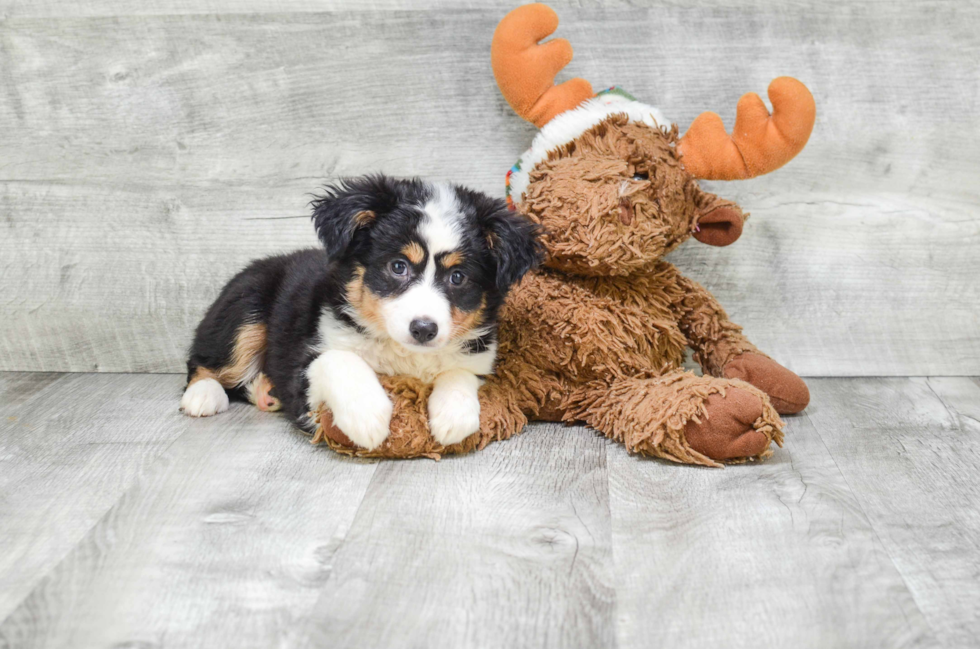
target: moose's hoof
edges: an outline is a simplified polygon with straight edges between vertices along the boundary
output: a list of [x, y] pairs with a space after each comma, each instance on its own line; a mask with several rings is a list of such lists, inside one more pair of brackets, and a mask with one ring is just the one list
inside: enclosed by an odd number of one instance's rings
[[689, 421], [685, 427], [685, 436], [689, 445], [695, 450], [710, 458], [718, 461], [757, 456], [767, 449], [770, 439], [763, 433], [755, 429], [753, 425], [763, 414], [763, 403], [758, 395], [741, 388], [730, 387], [724, 395], [716, 393], [708, 396], [704, 403], [708, 415], [701, 417], [701, 422]]
[[779, 414], [795, 414], [805, 409], [809, 402], [810, 396], [807, 386], [801, 378], [775, 361], [759, 354], [746, 352], [735, 357], [725, 366], [724, 373], [726, 378], [739, 379], [751, 384], [768, 394], [771, 402]]

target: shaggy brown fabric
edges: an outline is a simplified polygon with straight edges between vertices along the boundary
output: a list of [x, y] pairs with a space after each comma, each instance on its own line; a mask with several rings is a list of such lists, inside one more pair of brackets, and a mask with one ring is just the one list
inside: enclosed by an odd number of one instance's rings
[[[671, 151], [677, 136], [676, 128], [667, 134], [640, 124], [628, 123], [625, 116], [613, 116], [554, 152], [531, 172], [528, 189], [519, 207], [520, 211], [544, 227], [548, 267], [573, 274], [594, 276], [627, 275], [645, 272], [689, 235], [696, 205], [711, 202], [702, 199], [698, 185], [678, 164]], [[622, 218], [624, 207], [630, 216]]]
[[[443, 448], [429, 436], [425, 404], [430, 388], [410, 379], [381, 377], [396, 406], [389, 439], [373, 452], [351, 448], [331, 425], [328, 412], [315, 438], [346, 454], [385, 457], [433, 457], [479, 449], [520, 432], [528, 420], [583, 422], [636, 452], [680, 462], [716, 466], [721, 462], [768, 458], [771, 443], [782, 444], [782, 423], [776, 411], [795, 412], [805, 406], [809, 396], [800, 378], [757, 350], [708, 291], [681, 274], [661, 257], [694, 234], [702, 219], [719, 227], [702, 241], [727, 245], [739, 232], [746, 216], [737, 205], [701, 190], [693, 177], [677, 162], [677, 128], [660, 130], [612, 116], [557, 151], [532, 171], [527, 191], [516, 204], [518, 210], [545, 228], [546, 267], [527, 276], [513, 289], [502, 312], [497, 371], [481, 390], [481, 431], [456, 446]], [[700, 377], [680, 369], [688, 346], [706, 374]]]
[[[676, 371], [657, 377], [633, 377], [614, 381], [611, 386], [599, 381], [572, 398], [578, 403], [566, 416], [584, 421], [594, 428], [625, 444], [628, 449], [678, 462], [718, 466], [716, 461], [749, 456], [769, 457], [768, 442], [782, 443], [781, 421], [762, 392], [748, 384], [709, 377], [699, 377], [687, 372]], [[756, 445], [748, 444], [744, 436], [753, 433]], [[609, 408], [610, 401], [618, 407]], [[750, 453], [739, 452], [750, 448]]]

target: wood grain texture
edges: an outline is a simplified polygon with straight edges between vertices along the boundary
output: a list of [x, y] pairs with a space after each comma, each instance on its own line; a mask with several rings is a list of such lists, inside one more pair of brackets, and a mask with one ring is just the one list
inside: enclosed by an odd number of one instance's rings
[[0, 374], [0, 647], [257, 647], [577, 647], [971, 647], [980, 630], [978, 578], [980, 574], [980, 379], [811, 379], [813, 401], [805, 416], [790, 418], [785, 445], [769, 462], [710, 470], [629, 456], [618, 446], [581, 427], [538, 425], [510, 441], [461, 458], [378, 463], [350, 460], [310, 445], [280, 417], [240, 404], [215, 419], [195, 420], [177, 414], [179, 376]]
[[934, 646], [933, 634], [855, 497], [812, 425], [806, 419], [794, 418], [788, 424], [786, 444], [769, 462], [728, 467], [721, 471], [688, 469], [628, 455], [617, 447], [609, 452], [610, 500], [617, 581], [619, 647], [624, 648], [658, 645], [670, 647], [907, 647]]
[[[112, 371], [128, 367], [140, 372], [184, 372], [194, 327], [223, 284], [261, 250], [265, 253], [284, 252], [316, 243], [308, 218], [277, 220], [291, 213], [277, 201], [293, 201], [292, 214], [305, 209], [303, 193], [245, 189], [223, 196], [202, 189], [179, 189], [172, 192], [132, 188], [111, 190], [70, 187], [39, 187], [22, 184], [0, 196], [0, 205], [23, 201], [32, 220], [14, 223], [7, 231], [14, 235], [0, 241], [0, 267], [19, 288], [0, 296], [6, 316], [0, 323], [0, 366], [23, 366], [37, 369], [70, 368], [75, 370]], [[38, 251], [44, 258], [25, 273], [17, 264], [16, 242], [21, 239], [60, 241], [55, 249], [38, 245]], [[62, 219], [66, 213], [90, 215], [65, 224]]]
[[[349, 528], [377, 465], [345, 458], [311, 445], [281, 418], [238, 403], [225, 415], [205, 420], [158, 418], [173, 429], [187, 432], [154, 459], [153, 463], [83, 537], [72, 538], [73, 550], [41, 581], [0, 626], [0, 647], [90, 647], [127, 646], [272, 647], [308, 614], [332, 569], [332, 558]], [[43, 502], [42, 494], [33, 494], [33, 502], [64, 523], [85, 521], [85, 517]], [[88, 378], [90, 392], [113, 387], [108, 377]], [[92, 476], [76, 469], [76, 479], [65, 484], [77, 488]], [[23, 507], [10, 515], [18, 524], [30, 519]], [[144, 377], [158, 385], [173, 385], [172, 377]], [[110, 466], [102, 467], [108, 475], [124, 473]], [[30, 565], [39, 577], [48, 571], [41, 566]], [[171, 410], [177, 410], [174, 394], [167, 394]], [[25, 592], [3, 589], [6, 598]], [[11, 566], [3, 565], [0, 574], [9, 573]]]
[[[467, 4], [432, 9], [399, 0], [372, 4], [293, 2], [134, 3], [128, 0], [61, 3], [0, 3], [0, 150], [0, 309], [0, 370], [180, 371], [193, 326], [224, 281], [248, 259], [313, 241], [305, 215], [308, 195], [322, 180], [374, 171], [452, 179], [500, 195], [503, 175], [535, 133], [512, 114], [494, 86], [488, 63], [489, 38], [505, 7]], [[804, 375], [977, 374], [980, 370], [980, 256], [974, 254], [980, 237], [980, 123], [974, 118], [980, 108], [980, 5], [947, 0], [924, 3], [722, 2], [645, 6], [560, 2], [561, 34], [573, 41], [577, 56], [566, 72], [588, 78], [597, 87], [618, 83], [685, 126], [702, 110], [717, 110], [730, 125], [738, 97], [745, 91], [763, 92], [771, 78], [785, 73], [807, 82], [818, 102], [818, 123], [806, 151], [781, 171], [752, 181], [710, 185], [753, 213], [741, 242], [720, 251], [689, 243], [672, 260], [710, 288], [760, 347]]]
[[379, 468], [345, 542], [334, 561], [337, 566], [318, 601], [306, 629], [289, 644], [300, 647], [608, 647], [614, 644], [614, 603], [605, 457], [606, 441], [586, 429], [541, 425], [510, 441], [493, 445], [478, 454], [435, 462], [385, 462]]
[[59, 373], [23, 372], [0, 372], [0, 414], [10, 424], [16, 423], [19, 417], [14, 413], [20, 411], [18, 407], [34, 398], [36, 394], [52, 383], [65, 376]]
[[815, 425], [872, 524], [884, 548], [901, 573], [916, 603], [944, 647], [975, 647], [980, 628], [980, 504], [980, 384], [965, 378], [903, 379], [822, 380], [810, 382], [813, 400], [807, 416]]
[[[177, 411], [181, 378], [175, 376], [93, 375], [68, 375], [40, 387], [47, 375], [37, 375], [32, 396], [14, 407], [3, 406], [0, 427], [0, 523], [4, 546], [0, 556], [0, 620], [6, 617], [50, 569], [57, 565], [132, 484], [135, 478], [151, 464], [154, 458], [184, 431], [189, 418], [183, 418]], [[25, 384], [33, 377], [13, 377]]]
[[[349, 11], [353, 9], [361, 11], [416, 11], [478, 9], [493, 9], [504, 14], [519, 4], [508, 0], [360, 0], [356, 3], [348, 0], [170, 0], [147, 3], [136, 0], [84, 0], [58, 3], [54, 0], [1, 0], [0, 5], [0, 16], [9, 18], [42, 17], [87, 17], [151, 15], [285, 13], [331, 13]], [[552, 0], [546, 4], [560, 11], [575, 9], [640, 9], [652, 7], [683, 7], [688, 4], [683, 0]], [[697, 4], [701, 7], [715, 9], [757, 9], [770, 4], [765, 0], [705, 0]], [[812, 6], [812, 2], [795, 0], [782, 0], [783, 7], [804, 9]], [[849, 0], [828, 0], [820, 6], [849, 7], [855, 4]], [[887, 0], [869, 0], [867, 5], [888, 5]]]

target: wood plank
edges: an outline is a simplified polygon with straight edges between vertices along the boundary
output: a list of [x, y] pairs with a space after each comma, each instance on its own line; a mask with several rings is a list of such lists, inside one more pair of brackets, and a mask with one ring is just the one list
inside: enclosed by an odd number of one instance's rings
[[136, 478], [164, 448], [181, 434], [190, 420], [177, 412], [182, 376], [70, 375], [45, 385], [0, 421], [0, 527], [3, 531], [4, 551], [0, 553], [0, 620], [4, 619], [125, 492]]
[[[301, 192], [311, 191], [325, 177], [384, 170], [401, 175], [427, 174], [466, 181], [481, 177], [489, 189], [502, 193], [504, 174], [528, 144], [535, 129], [504, 109], [489, 67], [488, 45], [499, 14], [485, 11], [353, 12], [315, 14], [156, 16], [81, 19], [65, 18], [8, 19], [4, 23], [3, 78], [10, 88], [0, 95], [0, 117], [17, 127], [0, 130], [0, 144], [5, 152], [0, 180], [49, 181], [72, 184], [182, 186], [202, 183], [212, 187], [274, 187], [302, 179]], [[473, 142], [481, 142], [479, 155], [474, 155]]]
[[[13, 216], [12, 236], [0, 239], [0, 282], [12, 282], [11, 291], [3, 294], [5, 318], [0, 319], [0, 367], [21, 367], [47, 371], [65, 367], [75, 371], [183, 372], [194, 329], [223, 284], [252, 258], [316, 244], [308, 217], [276, 219], [302, 212], [308, 199], [301, 191], [242, 190], [226, 195], [205, 190], [119, 190], [25, 185], [0, 197], [0, 202]], [[56, 248], [41, 246], [18, 247], [18, 242], [50, 239], [62, 241]], [[70, 222], [62, 220], [65, 213], [74, 214]], [[21, 206], [10, 206], [9, 198]]]
[[[502, 15], [514, 7], [514, 3], [504, 0], [495, 0], [476, 2], [472, 0], [435, 0], [423, 3], [411, 0], [199, 0], [171, 0], [148, 3], [135, 0], [88, 0], [57, 3], [49, 0], [1, 0], [0, 5], [0, 17], [13, 18], [109, 17], [130, 16], [234, 14], [269, 13], [315, 13], [352, 11], [429, 11], [433, 9], [496, 8]], [[551, 2], [551, 6], [557, 7], [567, 4], [572, 7], [580, 3], [572, 2]]]
[[[0, 196], [0, 208], [10, 210], [13, 236], [0, 242], [3, 276], [22, 278], [7, 288], [8, 317], [0, 321], [0, 368], [37, 370], [181, 372], [195, 325], [225, 281], [252, 258], [316, 244], [312, 229], [304, 213], [306, 197], [301, 190], [236, 190], [229, 193], [204, 189], [118, 190], [21, 185]], [[803, 375], [895, 374], [909, 371], [962, 373], [980, 368], [980, 340], [970, 334], [980, 323], [980, 286], [973, 278], [980, 274], [980, 258], [961, 243], [972, 241], [980, 222], [945, 222], [920, 211], [901, 228], [889, 229], [890, 216], [873, 216], [854, 206], [835, 216], [822, 211], [826, 203], [798, 208], [806, 219], [767, 208], [768, 223], [753, 216], [744, 239], [731, 249], [718, 250], [692, 244], [672, 260], [713, 291], [759, 346]], [[27, 240], [60, 240], [58, 250], [20, 245]], [[909, 265], [889, 272], [903, 281], [882, 280], [887, 266]], [[67, 208], [79, 218], [71, 224], [58, 221]], [[780, 280], [788, 274], [800, 278], [800, 285]], [[871, 235], [867, 223], [875, 223], [881, 234]]]
[[[504, 173], [530, 141], [535, 129], [516, 118], [499, 95], [489, 71], [487, 45], [502, 8], [401, 11], [340, 11], [350, 4], [311, 5], [308, 13], [264, 13], [260, 1], [232, 15], [130, 16], [136, 2], [37, 3], [6, 3], [0, 45], [2, 164], [0, 168], [0, 305], [0, 370], [180, 371], [191, 330], [212, 296], [245, 259], [313, 241], [305, 217], [308, 194], [324, 179], [373, 171], [454, 179], [500, 195]], [[972, 253], [980, 237], [980, 199], [974, 181], [980, 171], [980, 124], [975, 62], [980, 55], [980, 5], [946, 1], [916, 4], [787, 2], [722, 2], [705, 6], [563, 7], [561, 33], [575, 44], [577, 57], [566, 72], [590, 78], [597, 88], [617, 82], [686, 126], [702, 109], [718, 110], [730, 124], [737, 98], [748, 89], [762, 92], [773, 75], [794, 74], [808, 83], [819, 103], [817, 128], [806, 150], [785, 169], [750, 182], [710, 184], [754, 213], [739, 244], [719, 251], [690, 243], [671, 258], [693, 277], [707, 284], [758, 345], [803, 375], [977, 374], [980, 370], [980, 339], [967, 334], [980, 326], [980, 257]], [[192, 5], [174, 1], [160, 11], [180, 15]]]
[[28, 372], [0, 372], [0, 419], [6, 419], [8, 423], [16, 423], [18, 418], [16, 414], [22, 405], [34, 398], [37, 394], [56, 381], [62, 379], [65, 375], [58, 373]]
[[980, 632], [980, 543], [980, 477], [980, 385], [966, 378], [823, 380], [810, 382], [813, 401], [807, 416], [813, 421], [915, 599], [937, 637], [945, 647], [973, 647]]
[[710, 470], [679, 466], [628, 455], [619, 447], [609, 449], [610, 499], [618, 608], [618, 638], [620, 648], [657, 646], [674, 647], [913, 647], [934, 645], [931, 631], [852, 492], [812, 425], [804, 418], [793, 418], [788, 425], [786, 444], [768, 462]]
[[[0, 647], [133, 646], [271, 647], [307, 614], [332, 570], [332, 556], [344, 538], [375, 469], [375, 463], [347, 459], [309, 444], [306, 438], [293, 431], [283, 417], [262, 412], [238, 403], [226, 415], [204, 420], [159, 416], [170, 428], [187, 432], [156, 458], [154, 463], [42, 581], [0, 627]], [[164, 393], [171, 393], [175, 377], [144, 377]], [[97, 378], [87, 391], [96, 392], [106, 380]]]
[[[58, 2], [54, 0], [1, 0], [0, 5], [0, 17], [13, 18], [107, 17], [202, 14], [303, 13], [316, 13], [353, 11], [416, 11], [478, 9], [493, 9], [502, 15], [517, 5], [507, 0], [434, 0], [423, 3], [411, 0], [169, 0], [147, 3], [136, 0], [93, 0]], [[636, 10], [643, 9], [630, 0], [552, 0], [548, 5], [563, 13], [577, 9]], [[858, 4], [850, 0], [828, 0], [819, 4], [811, 0], [782, 0], [780, 7], [801, 10], [831, 6], [852, 8], [856, 4], [871, 7], [878, 6], [886, 12], [893, 6], [885, 0], [866, 0]], [[763, 0], [706, 0], [697, 4], [701, 9], [753, 11], [772, 4]], [[933, 0], [930, 5], [946, 5], [948, 0]], [[675, 1], [662, 4], [685, 6], [684, 2]]]
[[[0, 133], [6, 156], [0, 179], [111, 183], [267, 182], [358, 173], [384, 162], [393, 173], [442, 173], [499, 193], [503, 174], [527, 145], [535, 130], [512, 115], [494, 85], [486, 50], [501, 12], [489, 10], [355, 11], [316, 14], [119, 16], [111, 19], [40, 18], [6, 19], [4, 59], [8, 92], [0, 96], [0, 113], [18, 127]], [[616, 82], [661, 108], [683, 127], [704, 109], [717, 110], [730, 122], [738, 96], [750, 89], [761, 93], [775, 74], [796, 74], [814, 90], [820, 107], [817, 129], [805, 153], [777, 175], [735, 185], [756, 196], [807, 191], [833, 194], [890, 192], [928, 197], [927, 189], [942, 189], [975, 205], [978, 196], [969, 183], [980, 161], [980, 144], [962, 136], [979, 128], [966, 112], [979, 100], [964, 86], [976, 77], [973, 63], [980, 48], [980, 9], [949, 0], [912, 6], [851, 2], [846, 16], [832, 3], [767, 3], [754, 6], [563, 9], [561, 32], [575, 44], [578, 56], [566, 72], [589, 78], [597, 87]], [[833, 101], [838, 92], [849, 101]]]
[[614, 644], [614, 596], [611, 586], [611, 564], [604, 440], [584, 429], [539, 424], [521, 436], [467, 457], [445, 459], [437, 464], [416, 461], [381, 464], [335, 563], [336, 568], [311, 614], [310, 624], [293, 638], [290, 646], [371, 647], [608, 647]]

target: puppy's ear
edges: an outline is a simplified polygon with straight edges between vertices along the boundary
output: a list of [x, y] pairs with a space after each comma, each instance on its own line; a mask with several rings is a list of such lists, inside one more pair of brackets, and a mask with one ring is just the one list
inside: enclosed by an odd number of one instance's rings
[[505, 292], [530, 270], [540, 264], [544, 256], [543, 247], [539, 239], [540, 229], [537, 224], [509, 209], [502, 200], [494, 199], [488, 212], [485, 212], [482, 221], [490, 252], [496, 263], [496, 281], [498, 289]]
[[381, 174], [343, 180], [328, 186], [310, 204], [312, 208], [312, 219], [318, 236], [331, 259], [344, 255], [356, 240], [358, 234], [368, 231], [380, 215], [391, 211], [398, 204], [398, 194], [394, 181]]

